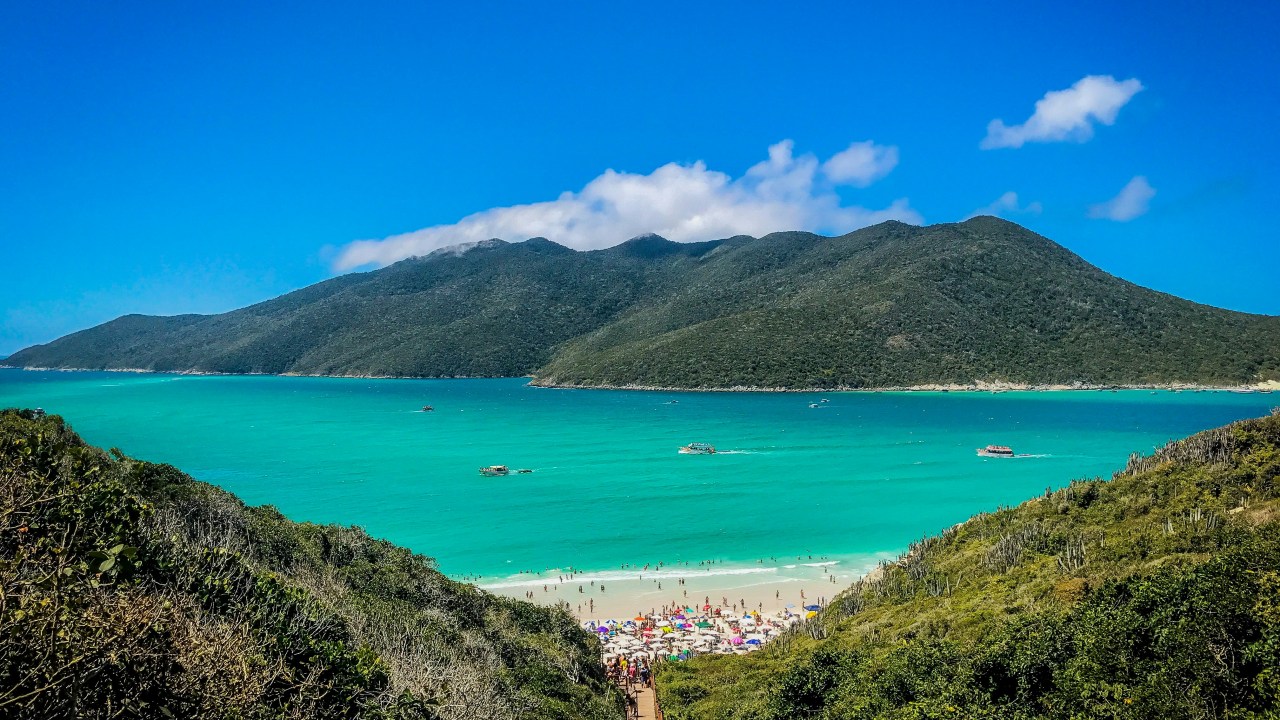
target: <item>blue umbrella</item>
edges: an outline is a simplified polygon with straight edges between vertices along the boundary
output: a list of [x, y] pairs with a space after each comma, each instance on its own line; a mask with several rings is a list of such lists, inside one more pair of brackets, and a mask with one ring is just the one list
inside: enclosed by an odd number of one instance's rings
[[808, 605], [803, 608], [808, 611], [817, 611], [821, 608], [817, 605]]
[[745, 642], [748, 644], [757, 645], [761, 645], [761, 641], [756, 639], [752, 639]]

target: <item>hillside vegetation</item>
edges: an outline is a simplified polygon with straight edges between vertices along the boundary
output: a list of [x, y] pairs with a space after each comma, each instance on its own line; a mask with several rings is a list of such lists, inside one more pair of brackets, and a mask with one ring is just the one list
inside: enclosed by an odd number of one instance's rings
[[892, 221], [834, 238], [795, 232], [682, 245], [646, 235], [605, 251], [577, 252], [538, 237], [518, 244], [493, 240], [464, 251], [441, 251], [372, 272], [344, 276], [247, 308], [215, 316], [127, 317], [16, 353], [4, 363], [21, 367], [436, 377], [533, 375], [539, 384], [681, 387], [860, 388], [1001, 381], [1034, 384], [1246, 384], [1280, 378], [1280, 318], [1220, 310], [1142, 288], [1107, 274], [1055, 243], [1014, 224], [981, 216], [962, 223], [915, 227]]
[[622, 716], [621, 699], [604, 680], [597, 645], [565, 612], [492, 596], [442, 577], [429, 559], [372, 538], [357, 528], [291, 523], [271, 507], [247, 507], [227, 493], [190, 478], [174, 468], [135, 460], [88, 446], [58, 418], [8, 410], [0, 413], [0, 718], [138, 717], [153, 718], [614, 718]]
[[663, 667], [658, 676], [659, 696], [668, 720], [748, 718], [1268, 718], [1280, 715], [1280, 413], [1199, 434], [1171, 444], [1149, 457], [1136, 457], [1111, 480], [1078, 481], [1016, 507], [978, 516], [937, 536], [922, 539], [901, 559], [844, 591], [813, 621], [750, 656], [705, 657]]

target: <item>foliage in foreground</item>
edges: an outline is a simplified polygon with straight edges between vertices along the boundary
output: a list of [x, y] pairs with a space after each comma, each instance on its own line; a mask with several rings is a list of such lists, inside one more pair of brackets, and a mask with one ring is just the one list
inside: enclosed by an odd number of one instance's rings
[[1014, 508], [979, 516], [938, 536], [922, 539], [900, 560], [842, 593], [816, 620], [757, 653], [743, 657], [709, 657], [663, 667], [658, 676], [659, 696], [669, 720], [724, 718], [1260, 718], [1280, 715], [1280, 414], [1199, 434], [1144, 458], [1135, 457], [1112, 481], [1080, 481]]
[[229, 494], [193, 480], [171, 466], [146, 463], [88, 446], [56, 416], [40, 417], [30, 412], [0, 411], [0, 716], [16, 718], [87, 717], [208, 718], [618, 718], [622, 707], [602, 676], [596, 643], [565, 613], [492, 596], [440, 576], [429, 559], [369, 537], [359, 529], [291, 523], [271, 507], [246, 507]]

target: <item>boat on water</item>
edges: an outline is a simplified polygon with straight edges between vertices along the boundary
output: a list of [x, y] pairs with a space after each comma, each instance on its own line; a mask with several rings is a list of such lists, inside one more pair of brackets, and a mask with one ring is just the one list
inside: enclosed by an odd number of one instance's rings
[[989, 445], [985, 447], [977, 450], [977, 455], [983, 457], [1015, 457], [1011, 448], [1007, 446]]
[[534, 471], [532, 469], [524, 468], [517, 470], [518, 475], [519, 474], [528, 474], [533, 472]]
[[713, 454], [717, 451], [712, 445], [705, 443], [691, 443], [678, 449], [680, 454]]
[[422, 408], [422, 412], [431, 412], [434, 410], [433, 406], [429, 405], [424, 405]]
[[479, 470], [480, 474], [487, 477], [505, 476], [510, 474], [510, 469], [504, 465], [493, 465], [491, 466], [481, 467]]

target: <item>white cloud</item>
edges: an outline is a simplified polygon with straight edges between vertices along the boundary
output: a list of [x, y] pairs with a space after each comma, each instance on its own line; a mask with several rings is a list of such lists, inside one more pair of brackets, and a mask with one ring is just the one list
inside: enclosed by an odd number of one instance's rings
[[869, 141], [854, 142], [845, 150], [829, 158], [822, 166], [823, 173], [833, 182], [853, 185], [859, 187], [866, 187], [876, 180], [888, 174], [898, 163], [898, 148], [894, 146], [881, 146]]
[[[540, 235], [575, 249], [595, 249], [611, 246], [637, 235], [653, 232], [675, 241], [707, 240], [741, 234], [760, 235], [783, 230], [848, 231], [891, 219], [917, 224], [923, 220], [904, 197], [879, 210], [844, 205], [832, 187], [846, 179], [854, 164], [846, 159], [837, 162], [833, 178], [813, 154], [793, 155], [793, 141], [785, 140], [769, 147], [769, 158], [753, 166], [739, 179], [707, 168], [701, 161], [688, 165], [669, 163], [646, 175], [607, 170], [577, 192], [565, 191], [556, 200], [484, 210], [447, 225], [439, 225], [382, 239], [354, 241], [340, 248], [333, 266], [339, 272], [365, 266], [381, 266], [447, 246], [497, 237], [514, 241]], [[892, 168], [881, 148], [871, 147], [875, 172], [882, 175]], [[829, 164], [861, 144], [857, 144], [829, 160]], [[866, 172], [852, 177], [871, 178]]]
[[1024, 206], [1020, 206], [1017, 192], [1009, 191], [1004, 193], [992, 203], [984, 207], [975, 210], [967, 217], [970, 218], [982, 215], [1004, 216], [1010, 214], [1030, 214], [1037, 215], [1042, 212], [1042, 204], [1038, 201], [1031, 202]]
[[1108, 219], [1121, 222], [1126, 222], [1142, 215], [1148, 211], [1149, 201], [1156, 195], [1156, 191], [1149, 183], [1145, 176], [1134, 176], [1115, 197], [1105, 202], [1093, 205], [1088, 210], [1088, 217], [1099, 219]]
[[1047, 92], [1043, 98], [1036, 102], [1034, 114], [1022, 125], [1006, 126], [1000, 118], [989, 122], [987, 135], [980, 144], [982, 149], [1005, 148], [1017, 148], [1028, 142], [1047, 142], [1072, 140], [1082, 142], [1092, 137], [1094, 120], [1108, 126], [1113, 124], [1119, 111], [1143, 86], [1136, 77], [1119, 82], [1113, 77], [1092, 75], [1082, 78], [1069, 89]]

